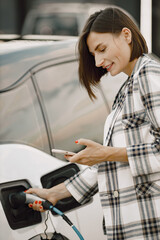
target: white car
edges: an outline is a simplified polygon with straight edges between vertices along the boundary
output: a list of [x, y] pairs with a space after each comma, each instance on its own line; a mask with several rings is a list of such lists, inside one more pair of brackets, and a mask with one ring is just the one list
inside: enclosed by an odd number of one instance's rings
[[[0, 44], [0, 107], [1, 111], [0, 118], [0, 229], [0, 239], [15, 240], [36, 240], [45, 239], [47, 233], [47, 239], [63, 239], [61, 238], [53, 238], [57, 232], [71, 240], [75, 240], [79, 238], [70, 226], [58, 215], [52, 215], [49, 211], [49, 216], [46, 222], [47, 212], [43, 213], [34, 211], [25, 204], [13, 206], [10, 201], [11, 194], [22, 192], [30, 187], [41, 187], [49, 188], [63, 181], [77, 172], [84, 167], [73, 164], [69, 164], [64, 158], [57, 154], [53, 155], [51, 149], [56, 148], [76, 152], [81, 150], [75, 142], [76, 139], [83, 137], [102, 143], [103, 135], [103, 127], [106, 117], [110, 111], [115, 94], [122, 83], [126, 78], [123, 74], [116, 77], [104, 77], [97, 92], [98, 99], [94, 103], [90, 100], [85, 90], [80, 87], [78, 79], [78, 67], [77, 58], [75, 54], [77, 39], [68, 39], [60, 41], [12, 41]], [[78, 229], [81, 233], [85, 240], [89, 240], [106, 239], [103, 234], [102, 225], [102, 212], [98, 194], [96, 194], [90, 202], [83, 206], [81, 206], [72, 198], [57, 202], [56, 207], [65, 213]]]

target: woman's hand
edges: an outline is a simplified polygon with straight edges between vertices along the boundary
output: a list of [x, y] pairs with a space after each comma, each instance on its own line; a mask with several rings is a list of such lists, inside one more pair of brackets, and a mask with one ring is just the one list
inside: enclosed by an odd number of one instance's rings
[[100, 144], [90, 140], [86, 139], [79, 139], [79, 140], [75, 142], [78, 144], [85, 145], [86, 147], [85, 149], [79, 152], [73, 156], [65, 156], [66, 159], [73, 163], [76, 163], [90, 166], [106, 161], [111, 161], [128, 162], [128, 160], [126, 148], [118, 147], [116, 147], [104, 146]]
[[[49, 189], [31, 188], [25, 191], [26, 194], [34, 194], [41, 198], [50, 202], [54, 205], [56, 204], [58, 200], [66, 198], [71, 196], [70, 192], [67, 189], [64, 183], [62, 183], [60, 184], [55, 186]], [[42, 202], [40, 201], [36, 201], [33, 203], [28, 204], [29, 207], [34, 209], [35, 210], [42, 212], [44, 211], [42, 204], [41, 206]]]
[[[45, 200], [43, 201], [47, 200], [48, 190], [48, 189], [32, 188], [29, 189], [24, 192], [27, 194], [34, 194], [43, 199]], [[41, 204], [43, 203], [40, 201], [36, 201], [33, 203], [29, 203], [28, 205], [29, 207], [34, 209], [34, 210], [43, 212], [44, 210], [43, 211], [43, 206]]]
[[74, 162], [80, 164], [91, 166], [107, 160], [107, 156], [106, 147], [105, 147], [102, 145], [93, 141], [86, 139], [79, 139], [79, 140], [75, 142], [78, 144], [85, 145], [86, 147], [85, 149], [79, 152], [73, 156], [65, 156], [65, 158], [71, 162]]

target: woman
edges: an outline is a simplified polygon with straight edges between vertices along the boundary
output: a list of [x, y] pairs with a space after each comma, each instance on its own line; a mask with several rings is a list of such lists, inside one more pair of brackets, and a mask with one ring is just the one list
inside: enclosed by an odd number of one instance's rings
[[[34, 193], [54, 204], [61, 199], [73, 195], [76, 200], [83, 204], [99, 190], [100, 197], [104, 215], [104, 229], [108, 240], [133, 239], [139, 240], [146, 239], [148, 240], [159, 239], [160, 233], [160, 78], [160, 65], [148, 57], [147, 53], [148, 51], [146, 43], [138, 28], [131, 19], [123, 11], [118, 8], [109, 7], [90, 16], [84, 28], [79, 40], [79, 75], [82, 85], [86, 88], [91, 99], [96, 98], [94, 91], [94, 87], [98, 85], [102, 76], [108, 72], [113, 76], [123, 72], [127, 74], [128, 78], [121, 88], [117, 95], [113, 105], [113, 110], [106, 120], [104, 131], [104, 142], [103, 146], [90, 140], [84, 139], [79, 139], [75, 143], [83, 145], [87, 147], [72, 157], [66, 157], [69, 161], [90, 166], [85, 170], [63, 183], [50, 189], [29, 189], [27, 193]], [[43, 211], [43, 208], [39, 203], [32, 206], [36, 210]]]

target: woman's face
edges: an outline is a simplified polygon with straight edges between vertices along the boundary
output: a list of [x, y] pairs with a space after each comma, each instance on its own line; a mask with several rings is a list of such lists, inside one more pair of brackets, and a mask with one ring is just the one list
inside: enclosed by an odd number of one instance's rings
[[113, 76], [117, 75], [118, 73], [123, 72], [127, 74], [127, 75], [131, 75], [133, 69], [136, 61], [130, 62], [131, 50], [130, 44], [132, 40], [131, 37], [131, 33], [129, 29], [127, 28], [123, 28], [120, 34], [104, 33], [90, 32], [87, 39], [87, 43], [90, 53], [94, 56], [95, 60], [95, 64], [97, 67], [101, 67], [106, 68], [109, 73]]

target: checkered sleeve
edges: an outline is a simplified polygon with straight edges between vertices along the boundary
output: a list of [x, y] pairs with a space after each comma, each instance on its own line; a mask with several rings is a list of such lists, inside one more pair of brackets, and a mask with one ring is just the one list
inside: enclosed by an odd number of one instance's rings
[[89, 201], [93, 195], [97, 193], [98, 189], [97, 178], [97, 169], [96, 164], [95, 166], [89, 167], [81, 171], [72, 177], [68, 179], [64, 182], [66, 186], [66, 187], [73, 197], [81, 204], [83, 204]]
[[144, 67], [140, 73], [138, 83], [139, 81], [139, 90], [143, 104], [146, 110], [147, 115], [150, 122], [150, 133], [152, 136], [152, 142], [148, 143], [137, 144], [132, 146], [128, 146], [127, 149], [128, 158], [133, 177], [134, 176], [146, 175], [155, 173], [160, 172], [160, 65], [153, 63]]

